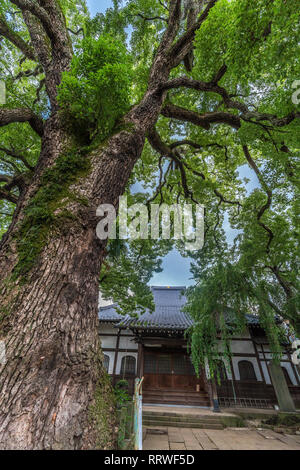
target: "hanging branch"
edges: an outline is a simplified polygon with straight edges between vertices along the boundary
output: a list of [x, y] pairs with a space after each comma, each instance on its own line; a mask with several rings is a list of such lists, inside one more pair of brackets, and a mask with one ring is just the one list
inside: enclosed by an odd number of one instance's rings
[[269, 254], [271, 243], [274, 237], [272, 230], [265, 224], [261, 220], [264, 213], [270, 208], [272, 201], [272, 193], [265, 182], [262, 175], [255, 162], [252, 158], [250, 154], [248, 147], [244, 144], [243, 149], [246, 158], [250, 166], [254, 171], [257, 176], [260, 183], [267, 195], [267, 201], [260, 209], [257, 215], [257, 220], [259, 225], [267, 232], [269, 237], [267, 246], [266, 250]]

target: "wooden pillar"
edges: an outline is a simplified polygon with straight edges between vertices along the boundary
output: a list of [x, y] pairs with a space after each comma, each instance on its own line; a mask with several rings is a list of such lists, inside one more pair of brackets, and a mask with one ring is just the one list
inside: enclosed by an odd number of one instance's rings
[[144, 374], [144, 348], [142, 343], [138, 343], [138, 361], [137, 374], [139, 378], [142, 378]]
[[116, 381], [116, 369], [118, 357], [119, 347], [120, 339], [121, 329], [119, 329], [116, 343], [115, 353], [113, 369], [112, 379], [113, 381], [113, 386], [115, 385]]

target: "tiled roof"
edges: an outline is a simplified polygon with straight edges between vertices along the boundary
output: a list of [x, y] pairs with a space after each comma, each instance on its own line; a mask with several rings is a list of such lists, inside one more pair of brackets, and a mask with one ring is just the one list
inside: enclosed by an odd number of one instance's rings
[[[99, 315], [100, 322], [114, 322], [119, 328], [148, 329], [154, 330], [157, 329], [183, 331], [193, 325], [193, 321], [189, 315], [181, 311], [186, 302], [186, 298], [184, 294], [185, 287], [152, 287], [153, 296], [154, 296], [155, 309], [153, 313], [148, 310], [137, 318], [128, 315], [124, 316], [118, 314], [115, 309], [117, 305], [112, 305], [100, 308]], [[258, 318], [251, 315], [247, 315], [248, 323], [252, 325], [259, 324]]]
[[246, 317], [248, 325], [259, 325], [259, 320], [258, 316], [252, 315], [247, 314]]
[[114, 304], [111, 305], [103, 307], [100, 307], [99, 314], [98, 312], [99, 320], [102, 322], [119, 322], [122, 318], [122, 316], [117, 313], [115, 309], [116, 305]]
[[160, 329], [185, 330], [193, 324], [192, 320], [188, 314], [181, 312], [181, 308], [175, 305], [171, 306], [156, 306], [154, 313], [147, 312], [143, 314], [138, 318], [133, 318], [128, 315], [121, 320], [118, 326], [134, 328], [135, 329]]

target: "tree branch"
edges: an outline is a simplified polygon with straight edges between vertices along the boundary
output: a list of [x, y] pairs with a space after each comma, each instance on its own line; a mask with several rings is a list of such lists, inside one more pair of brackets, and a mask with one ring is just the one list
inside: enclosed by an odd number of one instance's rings
[[[155, 128], [153, 128], [147, 135], [149, 142], [153, 149], [162, 155], [162, 156], [167, 157], [174, 161], [180, 170], [182, 186], [184, 190], [184, 194], [186, 198], [190, 198], [196, 203], [198, 202], [193, 199], [193, 193], [188, 187], [186, 173], [185, 168], [193, 173], [193, 174], [202, 178], [202, 180], [206, 180], [206, 176], [202, 173], [195, 170], [188, 166], [186, 162], [182, 159], [181, 155], [175, 150], [175, 147], [172, 148], [172, 144], [170, 145], [165, 144], [162, 140]], [[213, 189], [214, 193], [220, 199], [219, 204], [224, 203], [241, 206], [241, 203], [238, 201], [233, 201], [226, 199], [217, 189]]]
[[17, 204], [18, 200], [18, 198], [14, 195], [6, 191], [2, 188], [0, 186], [0, 199], [4, 199], [12, 203]]
[[0, 147], [0, 152], [3, 152], [12, 157], [23, 162], [24, 165], [31, 171], [35, 170], [34, 169], [28, 162], [26, 158], [22, 155], [18, 153], [13, 150], [9, 149], [5, 147]]
[[199, 150], [204, 148], [215, 147], [222, 149], [226, 148], [226, 146], [221, 145], [217, 143], [214, 143], [202, 145], [188, 139], [185, 139], [183, 140], [171, 143], [170, 146], [172, 148], [176, 148], [181, 146], [185, 146], [187, 145], [194, 148]]
[[148, 134], [148, 140], [151, 146], [159, 153], [164, 157], [168, 157], [176, 163], [180, 171], [181, 177], [182, 186], [184, 191], [185, 198], [191, 198], [193, 201], [193, 195], [189, 188], [188, 189], [186, 173], [183, 164], [179, 155], [177, 155], [175, 150], [173, 150], [166, 144], [162, 141], [157, 131], [153, 128]]
[[188, 110], [184, 108], [177, 106], [173, 104], [167, 104], [162, 108], [161, 114], [166, 117], [177, 119], [183, 121], [190, 122], [207, 130], [211, 129], [210, 128], [211, 124], [216, 123], [220, 123], [227, 124], [231, 126], [236, 129], [239, 129], [241, 125], [239, 116], [234, 115], [229, 113], [223, 112], [214, 112], [202, 114], [202, 115], [194, 111]]
[[27, 11], [34, 15], [35, 17], [39, 19], [45, 31], [50, 39], [55, 39], [55, 31], [53, 28], [53, 23], [50, 17], [45, 9], [38, 4], [38, 2], [34, 2], [30, 0], [9, 0], [14, 4], [23, 11]]
[[39, 61], [45, 72], [45, 81], [47, 93], [51, 102], [52, 110], [58, 109], [57, 100], [57, 88], [60, 83], [62, 73], [69, 69], [70, 63], [73, 55], [72, 46], [66, 24], [66, 20], [57, 1], [58, 0], [47, 0], [47, 2], [38, 2], [44, 6], [37, 5], [38, 12], [32, 6], [33, 2], [25, 0], [14, 0], [15, 3], [19, 5], [22, 11], [24, 19], [29, 31], [32, 43]]
[[0, 182], [1, 180], [1, 176], [5, 178], [7, 177], [7, 182], [7, 184], [0, 189], [7, 191], [11, 191], [13, 188], [18, 187], [20, 191], [22, 191], [26, 185], [25, 180], [22, 174], [18, 174], [13, 176], [8, 177], [6, 176], [8, 175], [1, 175], [0, 178]]
[[6, 38], [22, 52], [25, 56], [27, 58], [31, 60], [36, 61], [36, 57], [34, 51], [34, 49], [21, 38], [17, 33], [13, 31], [5, 21], [3, 17], [0, 17], [0, 35], [4, 36]]
[[29, 109], [27, 108], [17, 108], [13, 109], [5, 108], [0, 108], [0, 128], [11, 123], [22, 122], [28, 122], [34, 131], [41, 137], [42, 137], [44, 130], [44, 125], [43, 120]]
[[249, 151], [248, 147], [244, 144], [243, 149], [246, 158], [250, 166], [255, 172], [262, 187], [267, 194], [267, 201], [260, 209], [257, 215], [257, 219], [258, 223], [268, 234], [269, 238], [266, 250], [269, 254], [271, 243], [274, 237], [272, 230], [261, 221], [261, 219], [266, 210], [270, 208], [272, 201], [272, 193], [265, 182], [255, 162], [252, 158]]
[[187, 32], [180, 38], [178, 40], [172, 47], [169, 53], [169, 56], [172, 62], [172, 66], [175, 67], [180, 64], [180, 63], [184, 58], [189, 51], [192, 43], [194, 39], [196, 31], [200, 28], [202, 24], [207, 18], [210, 11], [217, 2], [219, 0], [210, 0], [207, 6], [199, 18]]
[[[280, 117], [270, 114], [250, 111], [247, 106], [239, 101], [232, 100], [226, 89], [218, 85], [216, 81], [221, 79], [226, 71], [226, 66], [223, 65], [211, 82], [204, 82], [191, 79], [187, 77], [180, 77], [169, 81], [161, 85], [160, 91], [165, 91], [170, 89], [183, 87], [192, 89], [203, 92], [210, 92], [215, 93], [221, 96], [226, 107], [239, 110], [241, 112], [240, 119], [256, 124], [260, 123], [262, 121], [269, 121], [272, 126], [277, 127], [283, 127], [287, 125], [297, 118], [300, 118], [300, 112], [293, 111], [284, 117]], [[255, 121], [251, 120], [255, 118]]]

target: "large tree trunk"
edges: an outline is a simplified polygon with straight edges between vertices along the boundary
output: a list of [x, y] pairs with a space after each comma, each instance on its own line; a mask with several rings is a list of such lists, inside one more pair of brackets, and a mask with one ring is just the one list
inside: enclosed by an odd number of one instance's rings
[[91, 169], [88, 175], [78, 180], [71, 188], [72, 193], [84, 198], [89, 204], [71, 201], [66, 204], [74, 217], [58, 230], [53, 231], [34, 266], [24, 279], [9, 280], [18, 260], [17, 246], [14, 237], [24, 216], [24, 208], [37, 189], [43, 172], [62, 150], [68, 140], [62, 131], [50, 130], [44, 140], [40, 163], [30, 188], [23, 197], [9, 233], [3, 240], [0, 261], [0, 289], [1, 295], [0, 340], [5, 341], [7, 362], [0, 369], [0, 449], [73, 449], [114, 447], [114, 422], [112, 408], [111, 392], [103, 370], [98, 333], [98, 315], [99, 275], [106, 242], [96, 238], [96, 209], [100, 203], [112, 203], [117, 209], [119, 196], [123, 193], [133, 167], [142, 150], [144, 142], [144, 133], [140, 131], [124, 131], [112, 137], [105, 148], [94, 150], [92, 154], [87, 156], [91, 162]]
[[26, 274], [25, 284], [23, 276], [11, 277], [16, 271], [19, 259], [17, 239], [26, 209], [41, 186], [46, 169], [54, 167], [60, 155], [71, 147], [70, 138], [63, 128], [56, 113], [48, 120], [45, 127], [40, 158], [32, 181], [20, 199], [10, 229], [0, 245], [0, 340], [5, 341], [7, 362], [0, 367], [0, 449], [55, 449], [114, 448], [114, 422], [112, 410], [111, 391], [103, 369], [98, 333], [98, 303], [100, 267], [104, 256], [106, 243], [96, 238], [96, 209], [101, 204], [111, 204], [117, 209], [120, 196], [124, 191], [133, 168], [142, 151], [147, 133], [157, 122], [166, 94], [159, 86], [167, 80], [172, 65], [170, 57], [166, 57], [165, 52], [172, 44], [179, 26], [180, 4], [176, 1], [172, 7], [172, 18], [156, 55], [150, 75], [148, 89], [140, 103], [124, 117], [125, 129], [110, 138], [108, 142], [86, 155], [90, 162], [90, 170], [69, 188], [69, 192], [79, 197], [62, 202], [62, 207], [54, 209], [57, 217], [66, 209], [72, 216], [48, 235], [47, 241], [34, 264]]

